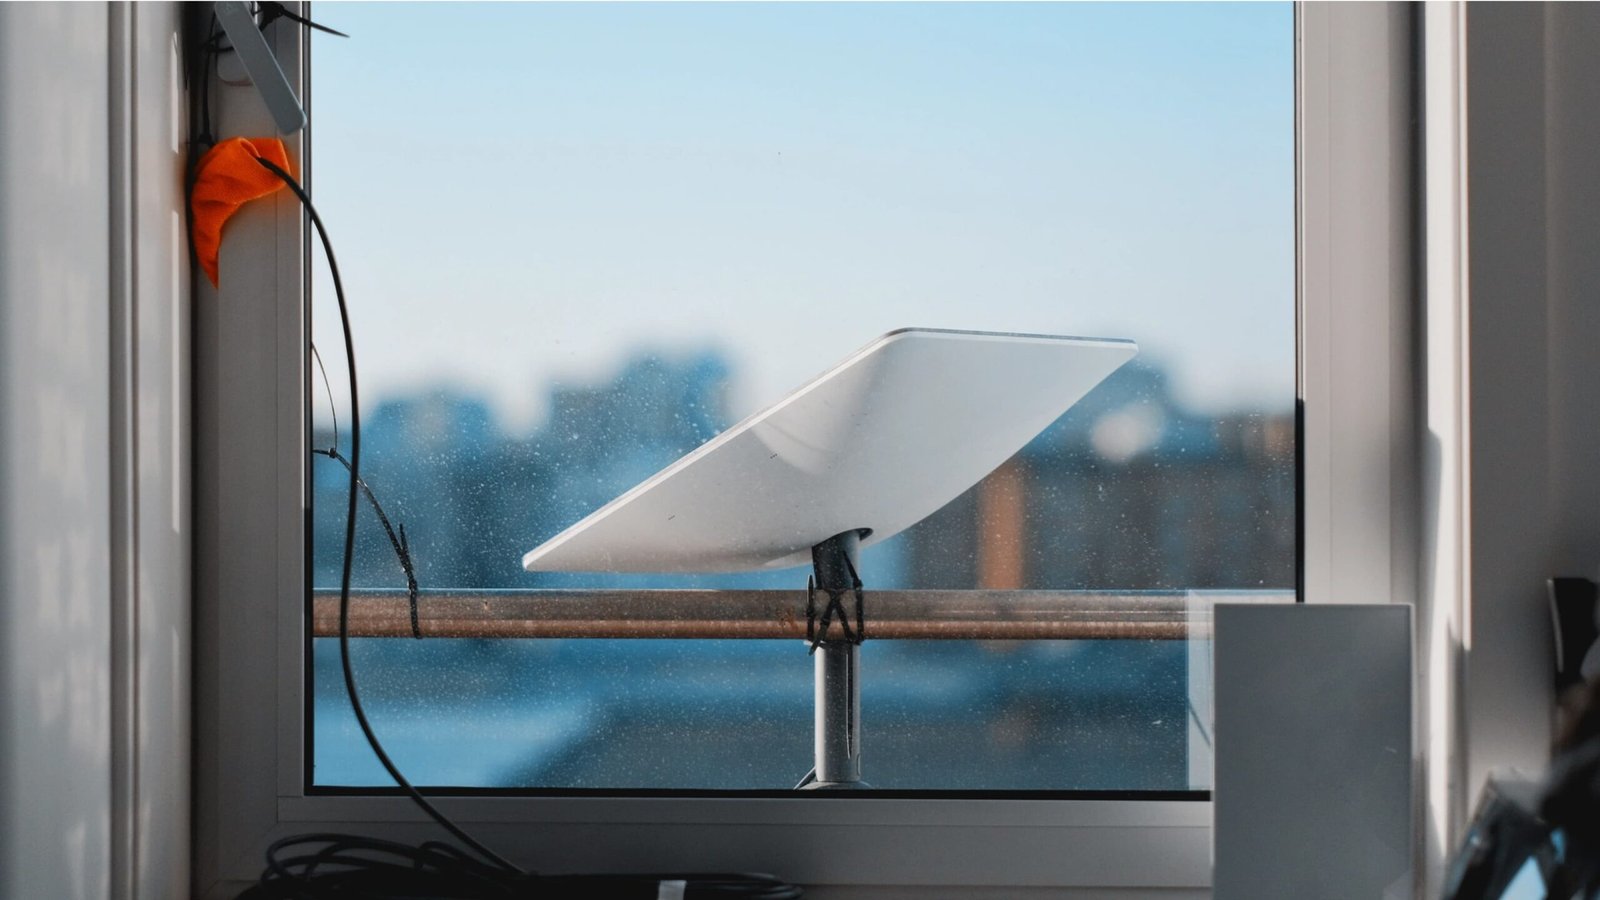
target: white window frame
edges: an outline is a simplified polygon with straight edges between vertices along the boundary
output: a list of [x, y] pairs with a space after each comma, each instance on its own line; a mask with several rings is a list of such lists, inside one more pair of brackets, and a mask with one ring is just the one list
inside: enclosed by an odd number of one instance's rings
[[[219, 294], [196, 277], [195, 366], [195, 887], [199, 897], [228, 897], [259, 874], [266, 844], [293, 833], [347, 829], [415, 841], [436, 829], [402, 796], [307, 796], [303, 790], [307, 524], [305, 398], [308, 277], [301, 209], [286, 192], [236, 215], [222, 249], [226, 285]], [[1400, 599], [1414, 587], [1409, 517], [1413, 508], [1411, 310], [1415, 242], [1413, 186], [1415, 15], [1400, 4], [1312, 4], [1297, 8], [1296, 39], [1300, 379], [1304, 413], [1305, 597], [1309, 602]], [[873, 886], [916, 886], [921, 897], [942, 886], [961, 896], [1013, 896], [1024, 887], [1079, 888], [1070, 896], [1207, 896], [1212, 868], [1209, 801], [824, 798], [463, 797], [440, 799], [441, 808], [518, 863], [551, 871], [762, 869], [810, 886], [859, 886], [850, 896], [866, 896]], [[214, 113], [222, 135], [271, 133], [271, 120], [249, 86], [213, 84]], [[308, 97], [307, 47], [302, 32], [280, 21], [267, 32], [298, 95]], [[292, 158], [303, 160], [304, 135], [289, 139]], [[336, 246], [341, 225], [329, 221]]]

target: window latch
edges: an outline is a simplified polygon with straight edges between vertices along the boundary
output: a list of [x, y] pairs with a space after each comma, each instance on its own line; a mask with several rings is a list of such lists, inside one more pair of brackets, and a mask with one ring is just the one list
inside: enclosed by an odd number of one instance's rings
[[[250, 4], [241, 0], [221, 0], [213, 5], [214, 12], [247, 75], [266, 105], [280, 134], [291, 134], [306, 126], [307, 116], [263, 34]], [[289, 15], [286, 10], [278, 15]]]

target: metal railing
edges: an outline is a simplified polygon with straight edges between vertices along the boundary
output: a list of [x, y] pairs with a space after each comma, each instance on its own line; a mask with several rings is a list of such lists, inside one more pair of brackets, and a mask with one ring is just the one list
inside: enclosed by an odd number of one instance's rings
[[[610, 638], [805, 639], [807, 623], [805, 590], [622, 590], [552, 589], [548, 590], [428, 590], [418, 596], [418, 627], [423, 638]], [[1220, 602], [1293, 602], [1293, 590], [1216, 591], [888, 590], [866, 591], [866, 634], [869, 639], [949, 640], [1184, 639], [1209, 636], [1211, 606]], [[412, 637], [410, 605], [405, 590], [358, 590], [351, 596], [349, 634], [354, 637]], [[338, 634], [338, 591], [318, 588], [313, 594], [313, 636], [330, 637]]]

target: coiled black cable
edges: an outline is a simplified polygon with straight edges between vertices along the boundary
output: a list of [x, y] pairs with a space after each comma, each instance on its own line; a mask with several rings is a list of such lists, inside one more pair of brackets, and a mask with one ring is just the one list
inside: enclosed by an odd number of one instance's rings
[[269, 866], [260, 883], [242, 898], [343, 898], [347, 900], [426, 898], [433, 900], [501, 900], [508, 897], [535, 900], [655, 900], [666, 895], [692, 900], [794, 900], [802, 896], [799, 889], [766, 875], [700, 873], [617, 875], [510, 875], [467, 855], [447, 843], [430, 842], [415, 846], [386, 840], [333, 833], [299, 835], [275, 843], [269, 853]]

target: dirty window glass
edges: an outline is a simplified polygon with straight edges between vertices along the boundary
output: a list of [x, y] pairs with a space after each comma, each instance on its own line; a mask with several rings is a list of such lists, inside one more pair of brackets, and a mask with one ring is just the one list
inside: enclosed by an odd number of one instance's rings
[[[528, 574], [522, 554], [886, 331], [911, 326], [1134, 339], [1141, 352], [989, 477], [911, 529], [862, 553], [860, 573], [869, 590], [1103, 591], [1126, 604], [1178, 602], [1201, 624], [1212, 591], [1284, 599], [1295, 586], [1293, 16], [1290, 4], [320, 4], [316, 18], [353, 38], [314, 37], [310, 171], [350, 295], [362, 377], [364, 476], [406, 536], [423, 590], [754, 588], [805, 591], [807, 569], [707, 575]], [[538, 790], [790, 790], [811, 765], [812, 661], [798, 640], [356, 638], [354, 664], [375, 729], [416, 784]], [[944, 791], [1204, 791], [1210, 784], [1205, 628], [1179, 626], [1162, 635], [1113, 633], [1077, 640], [868, 640], [862, 649], [863, 776], [876, 789]], [[335, 640], [311, 638], [312, 787], [386, 785], [343, 697]], [[337, 312], [319, 255], [312, 325], [332, 389], [311, 371], [312, 446], [349, 441]], [[343, 534], [345, 470], [311, 455], [312, 589], [337, 589]], [[357, 587], [403, 588], [403, 577], [377, 520], [363, 508], [355, 564]]]

